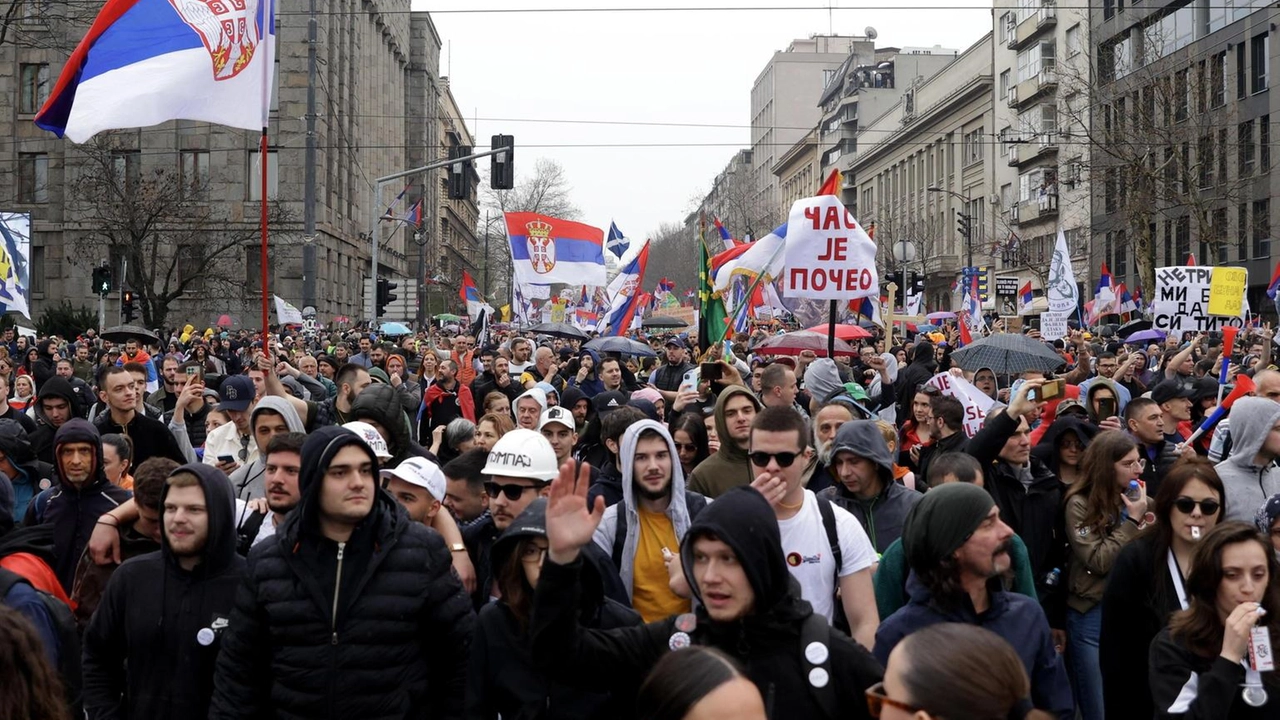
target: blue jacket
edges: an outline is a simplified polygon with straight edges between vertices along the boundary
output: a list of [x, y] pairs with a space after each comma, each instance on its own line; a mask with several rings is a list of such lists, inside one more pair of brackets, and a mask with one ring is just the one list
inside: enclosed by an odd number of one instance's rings
[[[912, 571], [906, 583], [910, 602], [880, 623], [876, 636], [874, 654], [882, 664], [886, 664], [890, 653], [899, 641], [913, 632], [938, 623], [957, 622], [979, 626], [991, 631], [1008, 641], [1018, 654], [1031, 681], [1031, 701], [1036, 708], [1054, 713], [1065, 720], [1074, 719], [1075, 711], [1069, 681], [1062, 659], [1055, 651], [1047, 619], [1040, 605], [1032, 598], [998, 589], [990, 589], [990, 609], [980, 614], [975, 611], [968, 597], [963, 598], [963, 606], [953, 611], [945, 611], [933, 602], [929, 591]], [[997, 583], [991, 583], [988, 588], [996, 588]]]

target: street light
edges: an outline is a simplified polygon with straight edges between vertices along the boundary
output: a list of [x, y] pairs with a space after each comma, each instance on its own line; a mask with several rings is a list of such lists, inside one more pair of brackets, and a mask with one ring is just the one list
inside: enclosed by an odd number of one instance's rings
[[967, 258], [967, 267], [972, 268], [974, 263], [972, 240], [972, 219], [964, 211], [972, 200], [967, 193], [963, 194], [955, 191], [934, 186], [929, 186], [927, 192], [944, 193], [956, 197], [964, 202], [963, 209], [959, 214], [962, 219], [960, 223], [960, 231], [964, 238]]

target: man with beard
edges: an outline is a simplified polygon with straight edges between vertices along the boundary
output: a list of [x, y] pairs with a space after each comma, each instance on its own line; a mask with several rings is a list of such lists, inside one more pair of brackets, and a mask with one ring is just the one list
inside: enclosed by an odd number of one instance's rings
[[816, 452], [806, 473], [808, 477], [806, 487], [817, 494], [833, 485], [831, 446], [838, 430], [842, 425], [854, 419], [854, 413], [850, 403], [840, 399], [834, 399], [818, 409], [812, 425]]
[[357, 418], [352, 416], [352, 405], [359, 394], [373, 382], [367, 368], [354, 363], [346, 363], [339, 368], [333, 380], [338, 389], [337, 393], [331, 398], [315, 406], [314, 421], [307, 427], [320, 427], [336, 424], [343, 424]]
[[1033, 707], [1055, 713], [1065, 719], [1074, 717], [1074, 705], [1065, 668], [1056, 650], [1045, 614], [1034, 599], [1005, 590], [1000, 579], [1011, 569], [1010, 549], [1014, 531], [1000, 519], [1000, 510], [984, 490], [968, 483], [948, 483], [930, 490], [908, 515], [903, 534], [903, 549], [913, 574], [907, 581], [910, 602], [880, 624], [873, 651], [883, 664], [899, 641], [914, 631], [939, 623], [957, 622], [980, 626], [1001, 636], [1016, 649], [1030, 680]]
[[721, 392], [716, 402], [714, 415], [717, 435], [721, 443], [718, 451], [698, 465], [690, 475], [689, 489], [711, 498], [717, 497], [733, 487], [750, 484], [753, 476], [747, 456], [751, 435], [751, 423], [762, 407], [753, 393], [743, 385], [731, 385]]
[[646, 419], [631, 425], [622, 435], [619, 462], [622, 472], [623, 500], [607, 508], [592, 538], [598, 547], [611, 555], [634, 608], [647, 623], [690, 611], [689, 598], [679, 597], [671, 590], [665, 555], [678, 552], [692, 520], [706, 505], [706, 497], [687, 491], [675, 444], [666, 428], [657, 422]]
[[667, 362], [656, 370], [650, 377], [648, 382], [661, 392], [668, 405], [672, 405], [677, 398], [679, 389], [685, 373], [695, 367], [687, 358], [687, 345], [678, 337], [672, 337], [665, 344]]
[[533, 365], [531, 358], [533, 349], [532, 343], [526, 338], [518, 337], [511, 340], [510, 347], [512, 356], [509, 363], [509, 371], [513, 381], [518, 381], [519, 377]]
[[919, 471], [916, 475], [919, 484], [927, 482], [928, 469], [933, 457], [951, 452], [966, 452], [968, 438], [964, 430], [964, 405], [952, 396], [938, 395], [929, 398], [929, 413], [926, 417], [930, 436], [935, 440], [927, 446], [921, 446], [919, 454]]
[[246, 564], [236, 553], [230, 488], [219, 470], [197, 462], [179, 467], [168, 477], [161, 496], [163, 534], [161, 551], [130, 560], [114, 573], [84, 635], [84, 704], [86, 717], [127, 717], [132, 718], [207, 717], [215, 662]]
[[460, 417], [475, 422], [476, 418], [474, 401], [469, 387], [458, 379], [458, 364], [451, 359], [440, 360], [438, 380], [427, 389], [418, 414], [418, 438], [431, 438], [435, 428], [447, 426], [451, 422]]
[[36, 430], [29, 433], [31, 444], [39, 460], [52, 464], [54, 460], [54, 438], [57, 430], [71, 418], [80, 416], [83, 407], [72, 387], [66, 379], [56, 376], [45, 383], [35, 404]]
[[287, 432], [273, 435], [266, 444], [263, 456], [267, 511], [254, 510], [246, 505], [237, 522], [237, 552], [243, 556], [247, 556], [249, 549], [254, 545], [274, 535], [286, 516], [299, 503], [298, 477], [301, 467], [301, 450], [306, 438], [305, 434], [298, 432]]
[[523, 388], [512, 379], [508, 359], [499, 355], [493, 358], [489, 368], [477, 376], [471, 384], [471, 393], [473, 400], [477, 398], [483, 399], [491, 392], [498, 392], [506, 396], [509, 401], [513, 401], [523, 392]]
[[891, 453], [877, 422], [872, 420], [854, 420], [841, 426], [831, 447], [831, 471], [837, 483], [822, 492], [821, 496], [845, 509], [861, 523], [877, 552], [881, 553], [900, 536], [904, 518], [921, 495], [894, 480]]

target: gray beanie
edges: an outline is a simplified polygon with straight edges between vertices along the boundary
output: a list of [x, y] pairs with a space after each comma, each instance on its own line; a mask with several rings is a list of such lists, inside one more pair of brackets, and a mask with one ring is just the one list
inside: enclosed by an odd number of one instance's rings
[[843, 389], [843, 384], [834, 360], [827, 358], [820, 358], [809, 364], [804, 374], [804, 384], [811, 397], [823, 403], [832, 393]]
[[932, 489], [912, 507], [904, 520], [902, 538], [905, 557], [911, 568], [930, 566], [949, 556], [961, 547], [987, 516], [995, 502], [988, 492], [974, 484], [956, 482], [941, 485]]

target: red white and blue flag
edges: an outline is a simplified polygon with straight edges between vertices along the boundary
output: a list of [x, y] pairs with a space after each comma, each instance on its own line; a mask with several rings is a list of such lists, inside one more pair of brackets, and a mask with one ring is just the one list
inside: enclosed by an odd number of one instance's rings
[[608, 284], [603, 252], [604, 233], [601, 229], [583, 224], [533, 213], [506, 213], [505, 217], [516, 282], [531, 285], [548, 285], [554, 283], [601, 286]]
[[664, 277], [659, 282], [657, 286], [658, 293], [669, 293], [673, 291], [675, 286], [675, 283]]
[[274, 0], [107, 0], [83, 39], [71, 55], [49, 97], [34, 120], [38, 126], [81, 144], [104, 130], [153, 126], [174, 119], [202, 121], [255, 131], [266, 126], [269, 112], [275, 49]]
[[1018, 308], [1017, 306], [1018, 315], [1024, 315], [1029, 311], [1034, 299], [1033, 289], [1030, 280], [1021, 287], [1018, 296]]
[[616, 336], [624, 335], [629, 329], [642, 302], [652, 297], [641, 292], [641, 285], [648, 261], [650, 246], [647, 242], [627, 266], [619, 273], [609, 285], [607, 293], [611, 301], [606, 312], [601, 315], [597, 330], [603, 335]]
[[1266, 290], [1267, 296], [1272, 299], [1276, 299], [1278, 292], [1280, 292], [1280, 261], [1278, 261], [1275, 269]]
[[473, 279], [465, 269], [462, 273], [462, 283], [460, 289], [460, 296], [467, 308], [469, 315], [474, 319], [483, 305], [484, 301], [477, 288]]
[[406, 214], [404, 220], [411, 225], [415, 227], [421, 227], [422, 223], [422, 201], [420, 198], [409, 210]]
[[736, 243], [729, 232], [724, 226], [718, 217], [713, 217], [713, 223], [718, 232], [725, 250], [732, 250], [736, 245], [744, 243]]

